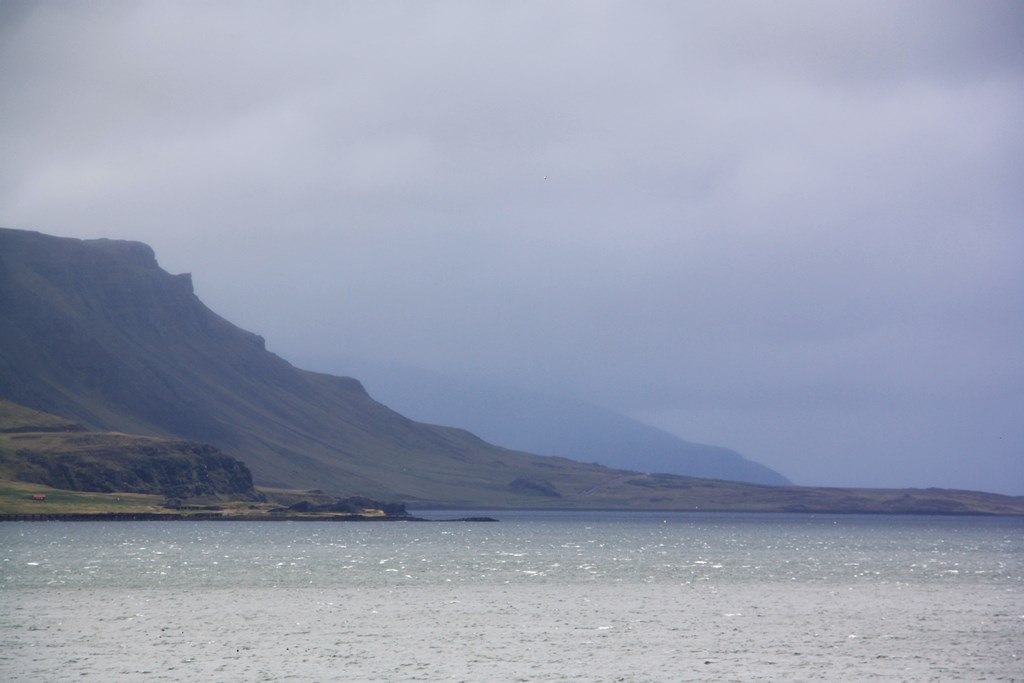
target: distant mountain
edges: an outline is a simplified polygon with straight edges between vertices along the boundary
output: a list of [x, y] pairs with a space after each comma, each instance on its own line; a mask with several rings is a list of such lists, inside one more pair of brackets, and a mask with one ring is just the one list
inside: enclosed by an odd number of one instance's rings
[[565, 459], [528, 454], [493, 446], [464, 430], [417, 423], [373, 400], [357, 380], [300, 370], [265, 349], [263, 338], [238, 328], [211, 311], [194, 295], [190, 275], [171, 275], [160, 269], [150, 247], [134, 242], [59, 238], [32, 232], [0, 229], [0, 398], [75, 420], [93, 430], [177, 437], [211, 444], [248, 465], [258, 486], [321, 489], [337, 496], [362, 495], [384, 500], [470, 506], [579, 505], [581, 498], [603, 506], [632, 506], [645, 501], [671, 506], [675, 494], [652, 496], [635, 475]]
[[32, 232], [0, 229], [0, 398], [78, 421], [90, 429], [178, 437], [209, 443], [247, 463], [258, 485], [323, 489], [335, 495], [365, 495], [382, 499], [460, 504], [523, 505], [535, 496], [509, 484], [517, 480], [558, 482], [557, 490], [593, 486], [611, 475], [603, 469], [495, 448], [464, 430], [415, 423], [371, 399], [357, 380], [299, 370], [265, 349], [263, 338], [239, 329], [205, 307], [194, 294], [189, 275], [171, 275], [160, 269], [149, 246], [133, 242], [58, 238]]
[[791, 484], [784, 476], [727, 448], [693, 443], [623, 415], [576, 399], [549, 395], [518, 388], [473, 382], [423, 370], [351, 358], [334, 358], [309, 361], [322, 369], [356, 375], [377, 400], [414, 419], [437, 424], [459, 424], [490, 442], [514, 449], [547, 455], [555, 455], [616, 468], [773, 485]]
[[150, 247], [134, 242], [57, 238], [33, 232], [0, 229], [0, 399], [61, 416], [92, 430], [177, 438], [207, 443], [247, 465], [257, 486], [322, 490], [336, 497], [363, 496], [418, 505], [511, 508], [626, 508], [875, 512], [1024, 513], [1024, 498], [955, 491], [825, 489], [761, 485], [621, 470], [496, 447], [464, 430], [414, 422], [372, 399], [357, 380], [301, 370], [266, 350], [262, 338], [234, 326], [205, 307], [194, 294], [189, 275], [171, 275], [160, 269]]

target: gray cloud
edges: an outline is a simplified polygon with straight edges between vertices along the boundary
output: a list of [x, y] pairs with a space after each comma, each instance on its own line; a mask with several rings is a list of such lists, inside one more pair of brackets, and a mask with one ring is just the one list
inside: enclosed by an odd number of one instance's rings
[[1, 25], [0, 224], [60, 234], [144, 239], [170, 271], [193, 271], [199, 296], [228, 318], [267, 337], [271, 347], [293, 360], [345, 353], [572, 393], [657, 423], [688, 438], [734, 447], [803, 483], [962, 486], [1024, 493], [1024, 350], [1024, 236], [1020, 227], [1024, 105], [1024, 11], [1018, 2], [737, 3], [434, 3], [12, 3]]

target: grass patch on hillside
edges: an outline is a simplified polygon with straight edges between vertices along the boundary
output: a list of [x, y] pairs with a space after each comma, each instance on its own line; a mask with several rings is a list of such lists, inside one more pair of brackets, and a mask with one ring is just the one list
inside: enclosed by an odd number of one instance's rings
[[[262, 519], [347, 518], [359, 517], [382, 518], [387, 515], [380, 509], [366, 509], [356, 513], [322, 513], [308, 514], [292, 511], [281, 511], [279, 498], [308, 499], [308, 491], [274, 489], [272, 498], [278, 498], [261, 504], [248, 500], [192, 500], [179, 510], [165, 507], [166, 497], [150, 494], [81, 492], [56, 489], [41, 485], [11, 480], [0, 480], [0, 515], [17, 515], [146, 514], [164, 514], [177, 517], [195, 515], [219, 514], [227, 518], [258, 521]], [[45, 496], [44, 500], [35, 500], [32, 496]]]
[[[60, 490], [36, 484], [7, 480], [0, 482], [0, 514], [85, 514], [108, 513], [151, 513], [165, 511], [161, 504], [165, 498], [157, 495], [122, 493], [112, 494]], [[33, 500], [32, 495], [44, 495], [46, 500]]]
[[43, 431], [82, 430], [80, 426], [70, 420], [50, 414], [38, 411], [4, 400], [0, 400], [0, 432], [12, 429]]

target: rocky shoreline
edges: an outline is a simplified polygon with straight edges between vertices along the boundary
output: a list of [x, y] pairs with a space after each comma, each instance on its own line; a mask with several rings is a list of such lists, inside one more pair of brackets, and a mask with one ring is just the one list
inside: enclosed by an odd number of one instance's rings
[[75, 522], [130, 522], [145, 521], [161, 522], [184, 521], [241, 522], [496, 522], [499, 520], [489, 517], [468, 517], [434, 520], [411, 516], [325, 515], [296, 516], [290, 515], [228, 515], [212, 513], [181, 514], [177, 513], [10, 513], [0, 515], [0, 522], [39, 522], [52, 521]]

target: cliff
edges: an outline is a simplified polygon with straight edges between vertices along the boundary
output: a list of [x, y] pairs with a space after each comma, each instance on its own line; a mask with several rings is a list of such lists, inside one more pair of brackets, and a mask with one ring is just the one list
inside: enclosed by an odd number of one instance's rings
[[381, 499], [472, 505], [529, 505], [533, 496], [508, 485], [516, 479], [547, 480], [564, 490], [586, 489], [609, 476], [605, 468], [506, 450], [487, 443], [463, 430], [414, 422], [373, 400], [357, 380], [300, 370], [266, 349], [261, 337], [238, 328], [211, 311], [195, 296], [190, 278], [161, 270], [150, 247], [132, 242], [69, 239], [0, 228], [0, 397], [77, 421], [89, 429], [181, 438], [209, 443], [246, 463], [259, 485], [287, 488], [319, 488], [337, 496], [363, 495]]
[[0, 400], [0, 478], [44, 485], [59, 489], [75, 491], [160, 494], [168, 498], [183, 499], [224, 496], [235, 499], [258, 499], [250, 472], [241, 462], [226, 455], [211, 445], [175, 439], [137, 436], [118, 433], [87, 432], [81, 425], [26, 409]]
[[[246, 487], [244, 472], [223, 456], [243, 461], [258, 486], [322, 490], [334, 497], [362, 496], [410, 504], [455, 507], [627, 508], [876, 512], [1022, 513], [1024, 499], [959, 491], [875, 491], [758, 485], [679, 476], [643, 474], [495, 447], [464, 430], [414, 422], [372, 399], [357, 380], [300, 370], [267, 350], [261, 337], [238, 328], [211, 311], [195, 296], [190, 277], [163, 272], [150, 248], [140, 243], [62, 238], [0, 228], [0, 398], [66, 418], [61, 446], [46, 446], [57, 432], [7, 432], [7, 442], [37, 440], [37, 457], [16, 474], [76, 487], [101, 480], [166, 492], [179, 485], [186, 492]], [[126, 443], [124, 432], [150, 437]], [[107, 435], [75, 434], [80, 427]], [[65, 475], [61, 464], [75, 466]]]

